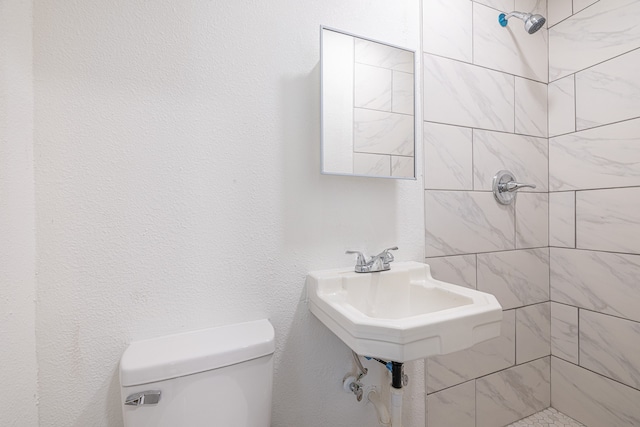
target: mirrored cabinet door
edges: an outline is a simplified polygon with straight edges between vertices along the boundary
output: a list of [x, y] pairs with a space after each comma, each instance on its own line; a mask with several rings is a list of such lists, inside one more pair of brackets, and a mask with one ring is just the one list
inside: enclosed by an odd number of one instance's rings
[[321, 30], [321, 91], [322, 173], [327, 174], [415, 179], [415, 52], [324, 27]]

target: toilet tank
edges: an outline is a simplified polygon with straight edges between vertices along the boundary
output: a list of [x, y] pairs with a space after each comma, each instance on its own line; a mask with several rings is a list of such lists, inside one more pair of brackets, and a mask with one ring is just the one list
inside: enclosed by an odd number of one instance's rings
[[255, 321], [173, 335], [131, 343], [122, 356], [120, 363], [120, 379], [124, 427], [214, 427], [269, 427], [271, 418], [272, 380], [273, 374], [274, 330], [268, 320]]

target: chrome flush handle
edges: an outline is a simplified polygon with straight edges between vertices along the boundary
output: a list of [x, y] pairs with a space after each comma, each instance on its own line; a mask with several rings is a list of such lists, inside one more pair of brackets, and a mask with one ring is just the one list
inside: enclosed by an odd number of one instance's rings
[[161, 395], [161, 390], [150, 390], [131, 394], [125, 400], [124, 404], [128, 406], [136, 406], [156, 404], [159, 402]]

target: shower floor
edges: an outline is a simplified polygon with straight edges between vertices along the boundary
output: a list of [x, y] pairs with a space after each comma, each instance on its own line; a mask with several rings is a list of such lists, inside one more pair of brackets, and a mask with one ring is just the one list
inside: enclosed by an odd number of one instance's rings
[[506, 427], [585, 427], [584, 425], [576, 421], [553, 408], [548, 408], [512, 424]]

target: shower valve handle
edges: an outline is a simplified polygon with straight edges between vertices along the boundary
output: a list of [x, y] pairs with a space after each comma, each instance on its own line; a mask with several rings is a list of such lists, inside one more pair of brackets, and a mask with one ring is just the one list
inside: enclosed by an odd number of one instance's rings
[[506, 183], [499, 184], [498, 189], [501, 192], [513, 192], [518, 190], [522, 188], [530, 188], [535, 189], [537, 185], [531, 184], [526, 184], [513, 181], [510, 181]]
[[525, 188], [536, 188], [536, 185], [517, 182], [511, 171], [501, 170], [494, 176], [492, 188], [495, 199], [501, 204], [506, 205], [511, 204], [515, 199], [518, 190]]

